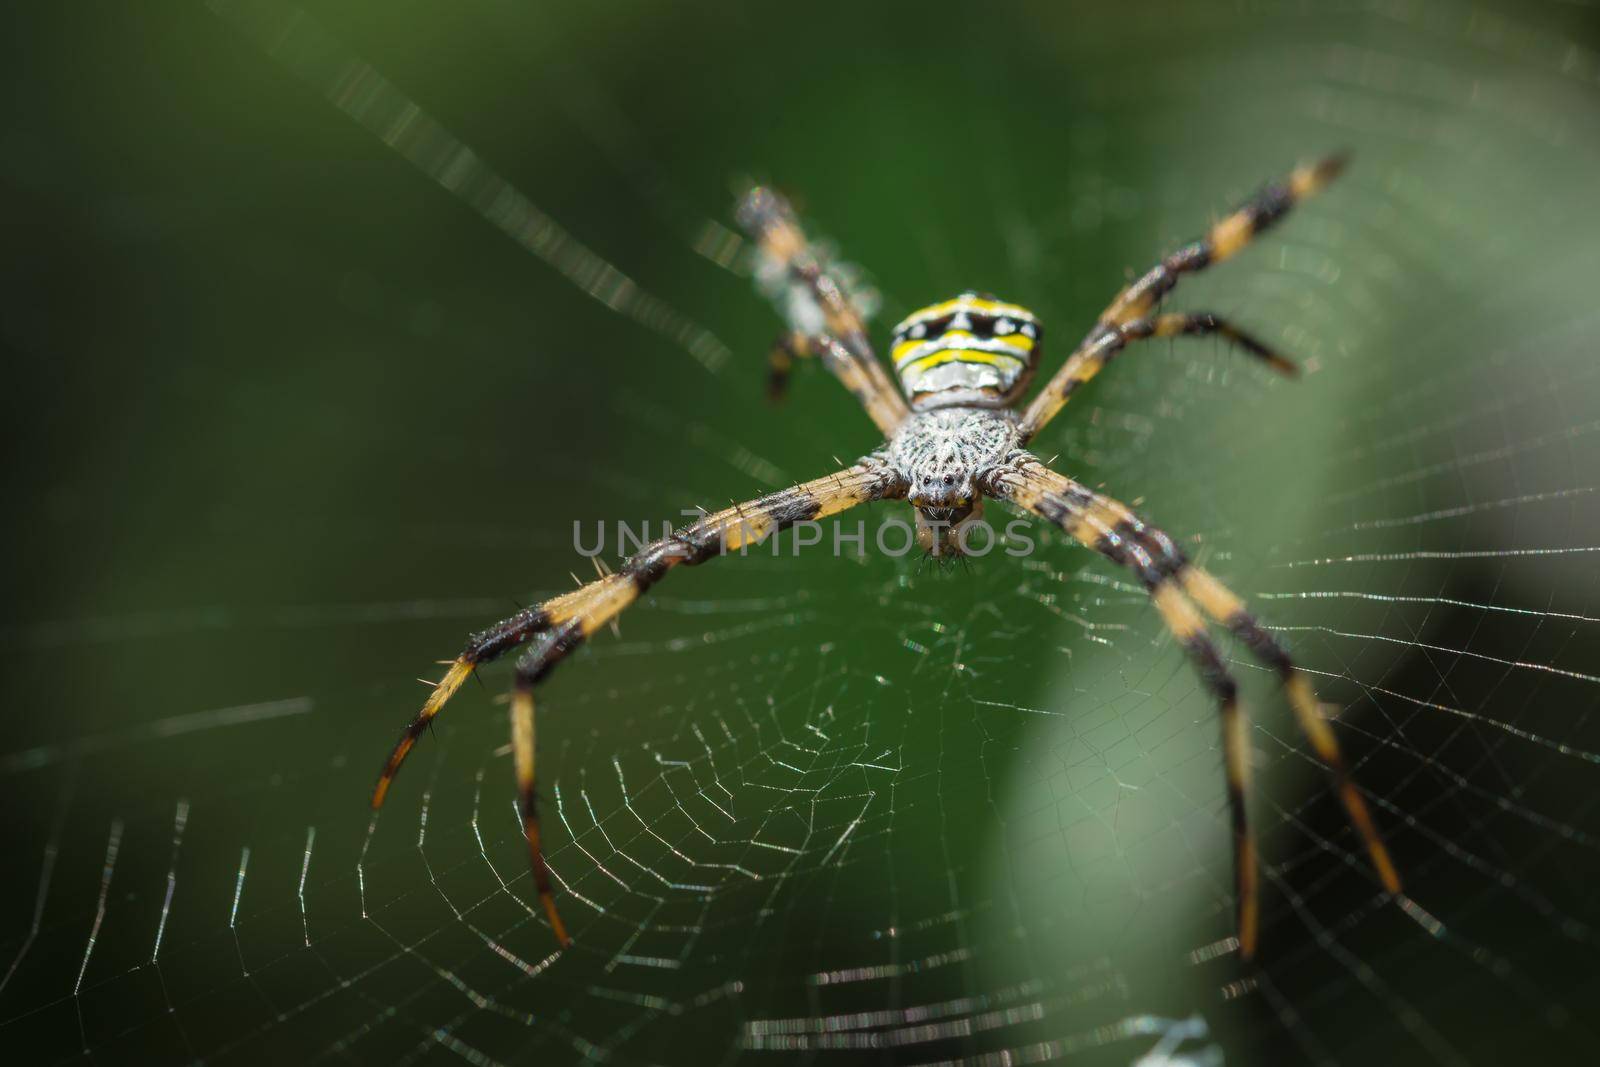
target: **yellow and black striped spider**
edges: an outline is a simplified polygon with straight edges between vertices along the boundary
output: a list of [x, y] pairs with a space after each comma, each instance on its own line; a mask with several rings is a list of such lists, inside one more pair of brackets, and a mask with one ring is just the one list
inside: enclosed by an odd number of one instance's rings
[[678, 565], [696, 565], [784, 530], [873, 500], [904, 499], [914, 508], [920, 545], [936, 558], [962, 554], [966, 526], [977, 519], [986, 496], [1014, 503], [1135, 574], [1219, 705], [1235, 854], [1237, 933], [1242, 957], [1255, 952], [1259, 909], [1257, 861], [1245, 800], [1250, 772], [1246, 726], [1235, 683], [1209, 636], [1203, 616], [1227, 627], [1255, 657], [1276, 671], [1300, 725], [1324, 765], [1386, 891], [1399, 893], [1399, 878], [1362, 797], [1348, 777], [1337, 743], [1306, 676], [1228, 588], [1188, 559], [1173, 540], [1122, 504], [1046, 467], [1026, 446], [1079, 388], [1132, 342], [1152, 337], [1217, 334], [1280, 372], [1294, 373], [1293, 365], [1215, 315], [1154, 312], [1181, 277], [1227, 259], [1340, 173], [1342, 158], [1300, 167], [1215, 224], [1204, 238], [1173, 252], [1116, 296], [1046, 387], [1020, 413], [1015, 408], [1037, 365], [1043, 335], [1038, 319], [1024, 308], [972, 292], [919, 310], [895, 327], [890, 356], [902, 388], [897, 390], [869, 344], [857, 298], [844, 273], [806, 240], [787, 202], [770, 189], [752, 188], [738, 204], [737, 218], [759, 247], [762, 275], [785, 312], [792, 332], [773, 350], [772, 389], [781, 393], [793, 358], [817, 357], [859, 400], [886, 439], [882, 447], [836, 473], [711, 514], [640, 550], [616, 572], [512, 616], [471, 637], [387, 758], [371, 801], [379, 809], [396, 773], [426, 726], [477, 667], [521, 646], [510, 707], [514, 764], [532, 872], [548, 920], [559, 943], [571, 943], [557, 910], [541, 849], [535, 792], [534, 688], [558, 663]]

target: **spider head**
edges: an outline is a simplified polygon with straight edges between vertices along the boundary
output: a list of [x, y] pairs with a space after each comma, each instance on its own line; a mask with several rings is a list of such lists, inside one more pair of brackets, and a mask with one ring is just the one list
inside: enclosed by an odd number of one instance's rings
[[923, 411], [952, 406], [1001, 407], [1012, 403], [1029, 383], [1038, 359], [1042, 328], [1035, 315], [1019, 305], [1004, 303], [989, 295], [970, 291], [914, 312], [894, 328], [890, 357], [913, 409]]
[[969, 492], [964, 495], [950, 495], [943, 497], [927, 497], [913, 496], [911, 500], [915, 508], [917, 538], [922, 549], [934, 558], [950, 558], [965, 555], [965, 538], [970, 525], [981, 519], [983, 508], [982, 496]]

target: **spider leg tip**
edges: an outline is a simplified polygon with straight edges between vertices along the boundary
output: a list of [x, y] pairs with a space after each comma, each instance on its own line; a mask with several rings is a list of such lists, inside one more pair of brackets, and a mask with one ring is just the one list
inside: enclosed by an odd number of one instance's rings
[[1297, 167], [1290, 176], [1287, 184], [1293, 200], [1299, 200], [1318, 192], [1341, 174], [1347, 167], [1350, 157], [1349, 151], [1341, 151], [1330, 154], [1313, 163]]
[[1262, 358], [1270, 369], [1282, 376], [1291, 379], [1299, 378], [1303, 372], [1299, 364], [1290, 359], [1275, 352], [1267, 351]]
[[568, 933], [558, 913], [553, 895], [547, 888], [539, 892], [540, 900], [555, 937], [562, 948], [572, 947], [573, 940]]
[[1402, 883], [1397, 869], [1385, 850], [1377, 858], [1377, 868], [1380, 880], [1387, 892], [1393, 896], [1400, 896], [1402, 892]]

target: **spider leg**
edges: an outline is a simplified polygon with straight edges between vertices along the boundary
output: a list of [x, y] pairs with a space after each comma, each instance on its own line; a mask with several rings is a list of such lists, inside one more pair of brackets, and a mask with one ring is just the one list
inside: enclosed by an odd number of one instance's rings
[[1279, 643], [1250, 614], [1241, 600], [1203, 569], [1192, 565], [1168, 535], [1143, 521], [1127, 507], [1047, 468], [1031, 453], [1020, 452], [986, 478], [984, 488], [991, 495], [1011, 501], [1065, 530], [1074, 539], [1134, 572], [1146, 588], [1165, 622], [1198, 670], [1202, 681], [1219, 702], [1235, 849], [1238, 928], [1242, 956], [1250, 958], [1256, 945], [1259, 908], [1256, 850], [1245, 807], [1249, 770], [1246, 722], [1237, 702], [1236, 687], [1206, 631], [1200, 611], [1229, 627], [1256, 658], [1277, 670], [1298, 722], [1329, 771], [1331, 783], [1363, 843], [1384, 888], [1392, 894], [1401, 891], [1398, 874], [1362, 796], [1351, 781], [1332, 730], [1322, 714], [1312, 686]]
[[510, 705], [513, 758], [519, 798], [519, 809], [524, 832], [528, 844], [530, 866], [539, 898], [556, 939], [564, 947], [572, 943], [556, 907], [548, 867], [543, 857], [535, 787], [535, 710], [532, 690], [534, 680], [519, 661], [516, 683]]
[[1121, 291], [1099, 316], [1098, 321], [1068, 360], [1068, 364], [1032, 402], [1024, 416], [1025, 439], [1040, 430], [1058, 412], [1070, 390], [1057, 388], [1066, 381], [1063, 376], [1081, 353], [1099, 343], [1108, 328], [1124, 326], [1146, 317], [1177, 284], [1179, 278], [1230, 258], [1284, 217], [1293, 206], [1320, 191], [1344, 169], [1345, 157], [1338, 155], [1295, 168], [1284, 180], [1269, 184], [1243, 205], [1213, 225], [1204, 237], [1178, 249]]
[[785, 398], [793, 365], [796, 360], [810, 358], [814, 356], [808, 336], [800, 331], [792, 331], [781, 335], [769, 351], [768, 400], [773, 403], [779, 403]]
[[466, 658], [467, 652], [461, 657], [451, 662], [445, 676], [437, 683], [420, 711], [407, 726], [386, 761], [374, 790], [371, 805], [374, 811], [382, 807], [392, 780], [422, 733], [428, 729], [437, 713], [471, 675], [477, 661]]
[[1019, 428], [1020, 439], [1025, 443], [1057, 413], [1077, 389], [1092, 379], [1132, 342], [1152, 338], [1213, 335], [1223, 338], [1278, 373], [1291, 377], [1298, 374], [1298, 366], [1263, 343], [1219, 316], [1209, 312], [1161, 314], [1153, 317], [1135, 319], [1123, 325], [1105, 324], [1097, 326], [1029, 406]]
[[1284, 181], [1269, 183], [1243, 205], [1211, 226], [1206, 236], [1172, 253], [1121, 292], [1098, 318], [1102, 324], [1123, 324], [1145, 315], [1174, 288], [1182, 274], [1198, 271], [1232, 257], [1284, 217], [1293, 206], [1320, 191], [1343, 171], [1347, 157], [1336, 155], [1294, 169]]
[[[803, 232], [788, 201], [772, 189], [758, 186], [746, 193], [736, 208], [737, 220], [758, 246], [769, 265], [789, 280], [791, 304], [798, 298], [800, 310], [791, 309], [791, 339], [799, 338], [818, 355], [862, 403], [877, 426], [887, 437], [909, 414], [909, 408], [872, 349], [866, 333], [864, 319], [845, 285], [825, 268], [825, 257], [817, 254]], [[782, 354], [774, 352], [772, 381], [787, 378], [787, 362], [780, 374], [775, 370], [779, 359], [807, 354], [792, 349]]]
[[819, 357], [824, 365], [866, 409], [869, 415], [886, 435], [899, 424], [904, 408], [900, 393], [880, 390], [857, 359], [836, 339], [825, 334], [807, 335], [796, 331], [782, 336], [769, 353], [769, 401], [780, 402], [786, 393], [790, 370], [795, 359]]
[[873, 454], [842, 471], [713, 513], [643, 548], [614, 573], [522, 611], [472, 636], [402, 735], [382, 768], [371, 799], [374, 811], [382, 807], [393, 780], [416, 741], [442, 707], [478, 667], [524, 644], [532, 645], [518, 661], [511, 707], [514, 759], [532, 868], [540, 896], [559, 938], [566, 939], [550, 895], [548, 872], [543, 861], [534, 793], [533, 728], [533, 687], [598, 629], [606, 625], [672, 569], [680, 564], [691, 566], [750, 545], [801, 522], [823, 518], [869, 501], [905, 495], [905, 486], [879, 456]]
[[1262, 627], [1237, 596], [1204, 569], [1190, 565], [1177, 575], [1185, 590], [1211, 618], [1232, 630], [1257, 659], [1278, 671], [1286, 694], [1300, 726], [1328, 770], [1331, 787], [1342, 802], [1353, 825], [1364, 840], [1371, 859], [1387, 892], [1400, 893], [1401, 881], [1362, 796], [1351, 779], [1335, 737], [1307, 675], [1299, 671], [1283, 646]]
[[[1248, 722], [1238, 699], [1236, 682], [1224, 664], [1192, 602], [1170, 582], [1154, 585], [1148, 590], [1163, 620], [1193, 663], [1203, 683], [1218, 703], [1234, 852], [1236, 925], [1242, 958], [1252, 958], [1256, 949], [1259, 921], [1259, 881], [1257, 851], [1247, 809], [1250, 774]], [[1140, 549], [1129, 549], [1126, 559], [1118, 560], [1139, 570], [1148, 564]]]

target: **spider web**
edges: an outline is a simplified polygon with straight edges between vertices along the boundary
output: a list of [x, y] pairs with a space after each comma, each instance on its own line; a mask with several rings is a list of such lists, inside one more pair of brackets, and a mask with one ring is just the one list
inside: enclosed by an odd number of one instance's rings
[[[1594, 1053], [1600, 828], [1600, 428], [1596, 54], [1590, 6], [1484, 9], [1420, 2], [996, 13], [992, 63], [956, 64], [946, 22], [829, 11], [703, 16], [623, 9], [585, 17], [493, 5], [288, 5], [222, 1], [60, 36], [115, 75], [87, 97], [31, 54], [11, 66], [55, 98], [9, 123], [5, 178], [18, 223], [4, 342], [19, 358], [11, 421], [37, 461], [12, 479], [31, 522], [7, 588], [12, 713], [0, 774], [10, 825], [0, 921], [0, 1037], [31, 1061], [451, 1061], [1068, 1063], [1490, 1062]], [[778, 325], [753, 292], [723, 215], [729, 176], [767, 167], [882, 288], [885, 317], [973, 284], [1031, 305], [1050, 323], [1054, 359], [1123, 279], [1294, 159], [1341, 145], [1356, 149], [1352, 172], [1237, 262], [1182, 284], [1172, 305], [1226, 313], [1304, 362], [1301, 382], [1275, 382], [1223, 349], [1195, 341], [1132, 352], [1073, 403], [1037, 444], [1062, 470], [1137, 504], [1249, 599], [1312, 674], [1407, 882], [1399, 901], [1385, 897], [1268, 674], [1230, 647], [1249, 705], [1266, 904], [1260, 965], [1237, 961], [1223, 777], [1214, 710], [1134, 582], [1046, 530], [1024, 560], [995, 554], [949, 574], [876, 553], [761, 551], [674, 576], [541, 688], [540, 774], [547, 850], [576, 946], [558, 953], [532, 894], [511, 786], [500, 668], [456, 697], [373, 822], [364, 807], [378, 759], [425, 692], [406, 676], [456, 647], [462, 633], [587, 576], [571, 524], [661, 521], [812, 477], [872, 446], [870, 425], [823, 375], [800, 374], [781, 413], [760, 405], [763, 347]], [[94, 271], [93, 315], [70, 315], [54, 295]], [[83, 404], [62, 426], [55, 397]]]

